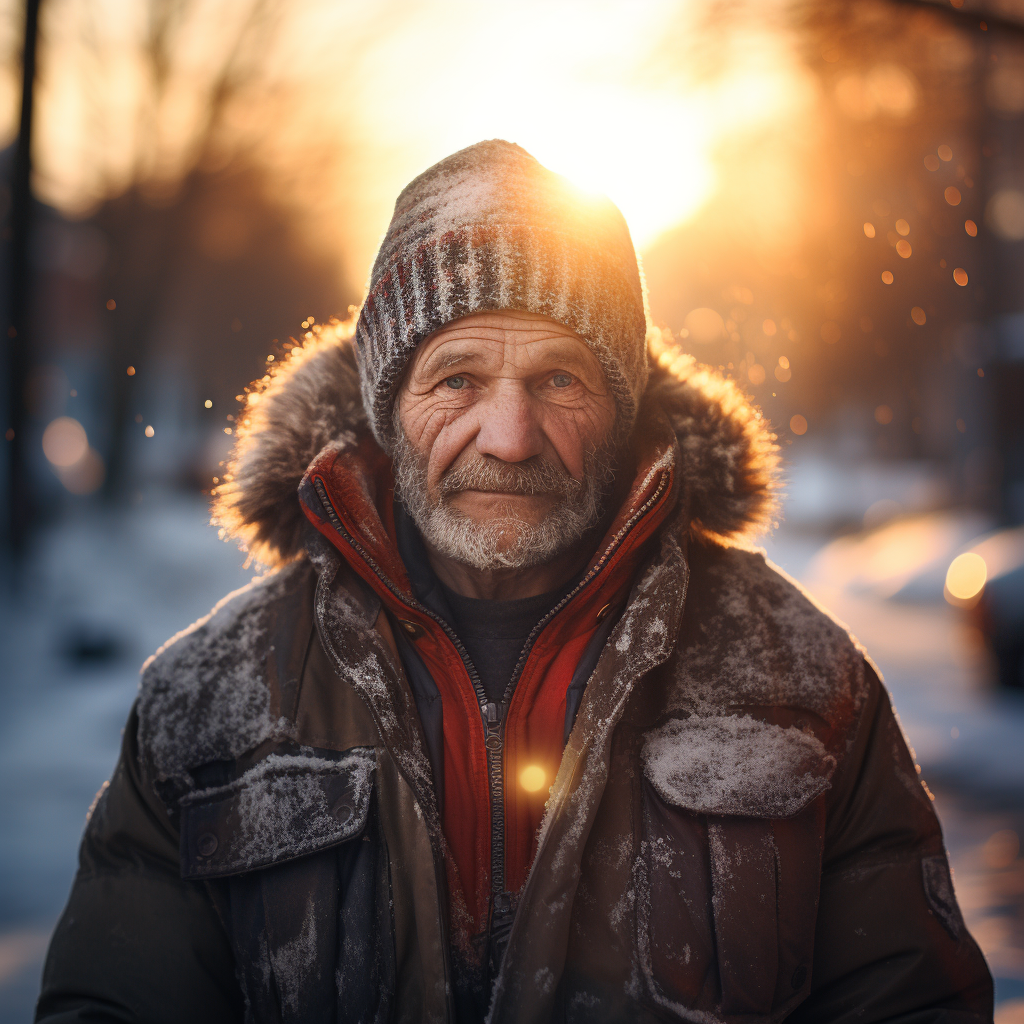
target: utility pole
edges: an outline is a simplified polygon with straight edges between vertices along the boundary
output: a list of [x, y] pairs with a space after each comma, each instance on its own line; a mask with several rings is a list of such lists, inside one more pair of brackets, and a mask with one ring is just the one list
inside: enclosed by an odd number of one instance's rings
[[19, 132], [11, 170], [10, 191], [8, 304], [6, 329], [8, 378], [7, 421], [5, 428], [8, 473], [7, 490], [8, 501], [7, 540], [12, 571], [16, 576], [19, 562], [24, 553], [30, 518], [30, 492], [27, 468], [27, 441], [26, 386], [30, 362], [31, 272], [29, 262], [32, 194], [31, 189], [31, 151], [34, 89], [40, 0], [25, 0], [23, 56], [23, 85]]

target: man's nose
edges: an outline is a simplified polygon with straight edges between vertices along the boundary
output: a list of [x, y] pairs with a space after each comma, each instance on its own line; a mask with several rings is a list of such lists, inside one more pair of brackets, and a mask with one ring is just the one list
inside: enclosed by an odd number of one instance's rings
[[540, 454], [543, 449], [543, 435], [535, 403], [523, 387], [516, 382], [508, 382], [495, 393], [482, 401], [478, 407], [480, 426], [476, 439], [476, 447], [479, 452], [511, 463], [520, 462]]

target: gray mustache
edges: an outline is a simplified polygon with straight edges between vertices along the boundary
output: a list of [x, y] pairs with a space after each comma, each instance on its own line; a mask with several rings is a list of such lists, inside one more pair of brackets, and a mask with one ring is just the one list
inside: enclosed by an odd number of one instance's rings
[[567, 499], [576, 498], [583, 485], [564, 470], [546, 461], [518, 463], [513, 464], [496, 460], [475, 461], [453, 468], [444, 475], [440, 483], [441, 496], [445, 497], [467, 490], [475, 490], [485, 492], [499, 492], [522, 495], [555, 494]]

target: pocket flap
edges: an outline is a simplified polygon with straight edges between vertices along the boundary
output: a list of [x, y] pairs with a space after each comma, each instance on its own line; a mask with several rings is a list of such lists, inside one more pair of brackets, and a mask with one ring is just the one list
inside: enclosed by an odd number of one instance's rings
[[353, 748], [336, 760], [312, 756], [270, 755], [231, 783], [190, 793], [181, 800], [181, 865], [183, 878], [211, 878], [244, 872], [313, 853], [352, 838], [363, 830], [368, 816], [375, 759], [373, 748]]
[[656, 792], [670, 805], [700, 813], [768, 818], [786, 818], [794, 815], [828, 788], [836, 762], [815, 735], [797, 728], [769, 724], [746, 715], [677, 718], [646, 734], [642, 755], [644, 772]]

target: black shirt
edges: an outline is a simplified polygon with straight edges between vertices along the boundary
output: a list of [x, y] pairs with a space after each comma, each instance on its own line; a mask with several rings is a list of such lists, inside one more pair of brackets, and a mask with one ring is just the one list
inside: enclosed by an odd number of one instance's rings
[[488, 700], [496, 704], [501, 702], [528, 638], [536, 625], [563, 598], [567, 588], [527, 598], [504, 600], [483, 600], [461, 596], [440, 582], [451, 616], [449, 621], [466, 650], [479, 676]]

